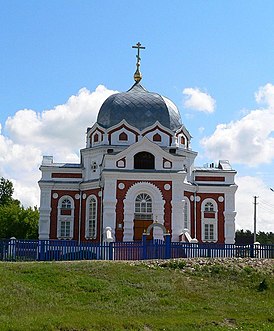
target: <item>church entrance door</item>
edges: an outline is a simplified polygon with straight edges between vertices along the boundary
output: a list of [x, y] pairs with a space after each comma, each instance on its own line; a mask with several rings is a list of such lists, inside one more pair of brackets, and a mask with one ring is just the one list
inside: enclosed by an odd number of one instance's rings
[[[142, 240], [142, 236], [143, 234], [147, 229], [153, 222], [153, 220], [134, 220], [134, 241], [140, 241]], [[149, 235], [147, 236], [147, 240], [152, 240], [153, 238], [153, 230], [151, 230]]]

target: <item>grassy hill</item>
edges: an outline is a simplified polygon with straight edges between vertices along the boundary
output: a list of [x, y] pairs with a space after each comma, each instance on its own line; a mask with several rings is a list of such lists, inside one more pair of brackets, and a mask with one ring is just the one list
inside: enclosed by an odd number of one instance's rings
[[60, 330], [65, 331], [104, 330], [108, 331], [117, 330], [211, 330], [274, 330], [274, 260], [242, 260], [185, 259], [174, 261], [122, 262], [89, 261], [79, 262], [48, 262], [0, 263], [0, 330]]

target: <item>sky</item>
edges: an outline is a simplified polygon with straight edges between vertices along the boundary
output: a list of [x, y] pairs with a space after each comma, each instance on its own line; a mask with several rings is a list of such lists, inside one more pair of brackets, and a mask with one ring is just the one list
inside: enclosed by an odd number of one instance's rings
[[274, 194], [270, 189], [274, 185], [274, 2], [266, 0], [227, 1], [209, 0], [137, 1], [119, 0], [46, 0], [0, 0], [0, 176], [12, 181], [15, 189], [14, 196], [26, 206], [39, 206], [39, 188], [37, 183], [41, 175], [39, 168], [43, 155], [53, 155], [55, 162], [79, 162], [79, 149], [85, 147], [85, 128], [93, 126], [102, 102], [114, 92], [127, 90], [132, 86], [137, 52], [130, 47], [140, 41], [146, 48], [141, 54], [142, 85], [150, 91], [157, 92], [173, 101], [180, 110], [183, 123], [192, 135], [192, 149], [199, 152], [194, 165], [199, 166], [226, 158], [237, 172], [236, 181], [238, 188], [236, 195], [236, 229], [253, 229], [254, 196], [258, 196], [257, 215], [257, 231], [274, 231]]

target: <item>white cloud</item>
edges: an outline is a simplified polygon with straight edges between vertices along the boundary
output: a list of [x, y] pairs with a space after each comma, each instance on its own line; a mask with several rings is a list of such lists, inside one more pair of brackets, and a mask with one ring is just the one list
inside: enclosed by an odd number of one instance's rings
[[197, 88], [186, 88], [182, 91], [185, 96], [184, 107], [187, 108], [207, 113], [213, 113], [215, 109], [215, 105], [216, 103], [214, 99], [208, 94], [204, 92]]
[[205, 152], [210, 158], [217, 159], [228, 159], [233, 163], [242, 163], [251, 166], [257, 166], [264, 163], [270, 163], [274, 158], [274, 139], [273, 135], [274, 131], [274, 85], [268, 84], [259, 89], [259, 90], [255, 95], [257, 102], [262, 102], [266, 103], [266, 108], [264, 109], [253, 110], [241, 119], [237, 121], [233, 121], [227, 124], [218, 124], [215, 131], [210, 137], [206, 137], [201, 140], [201, 144], [205, 148]]
[[39, 189], [37, 183], [40, 177], [39, 165], [41, 165], [42, 155], [53, 155], [56, 162], [79, 162], [79, 149], [85, 147], [85, 133], [88, 126], [92, 126], [95, 121], [101, 105], [106, 98], [115, 92], [99, 85], [93, 93], [84, 88], [79, 91], [77, 95], [71, 96], [65, 104], [56, 106], [54, 109], [44, 111], [40, 113], [27, 109], [17, 111], [15, 115], [7, 119], [4, 126], [5, 136], [2, 132], [2, 126], [0, 126], [0, 175], [12, 181], [14, 185], [14, 197], [18, 199], [26, 206], [39, 205]]
[[270, 191], [269, 187], [263, 182], [260, 178], [251, 176], [245, 176], [241, 177], [237, 177], [236, 180], [238, 187], [236, 194], [236, 209], [237, 213], [236, 220], [236, 229], [248, 229], [253, 231], [254, 227], [254, 196], [258, 196], [257, 203], [257, 220], [256, 225], [257, 231], [272, 232], [274, 231], [274, 193]]
[[259, 103], [260, 103], [268, 105], [272, 107], [274, 106], [274, 86], [271, 84], [269, 83], [264, 86], [260, 87], [258, 91], [255, 94], [255, 98], [258, 104]]

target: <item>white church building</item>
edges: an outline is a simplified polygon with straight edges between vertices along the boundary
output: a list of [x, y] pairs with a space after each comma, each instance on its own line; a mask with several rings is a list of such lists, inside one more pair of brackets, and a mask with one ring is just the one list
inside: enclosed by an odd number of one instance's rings
[[232, 169], [227, 160], [220, 160], [216, 165], [212, 164], [208, 167], [196, 167], [194, 164], [197, 153], [191, 149], [191, 135], [182, 123], [179, 111], [173, 102], [160, 94], [147, 91], [141, 84], [140, 62], [139, 51], [143, 48], [139, 42], [134, 48], [138, 50], [136, 71], [134, 75], [135, 83], [127, 92], [113, 94], [105, 100], [99, 111], [96, 123], [86, 130], [86, 146], [80, 150], [80, 164], [54, 163], [52, 156], [44, 156], [40, 169], [42, 174], [39, 184], [41, 192], [40, 203], [39, 239], [62, 239], [83, 241], [100, 242], [110, 239], [114, 241], [139, 241], [149, 226], [151, 230], [147, 239], [163, 239], [163, 230], [171, 234], [171, 241], [191, 241], [234, 244], [235, 230], [235, 194], [237, 187], [234, 181], [236, 171]]

